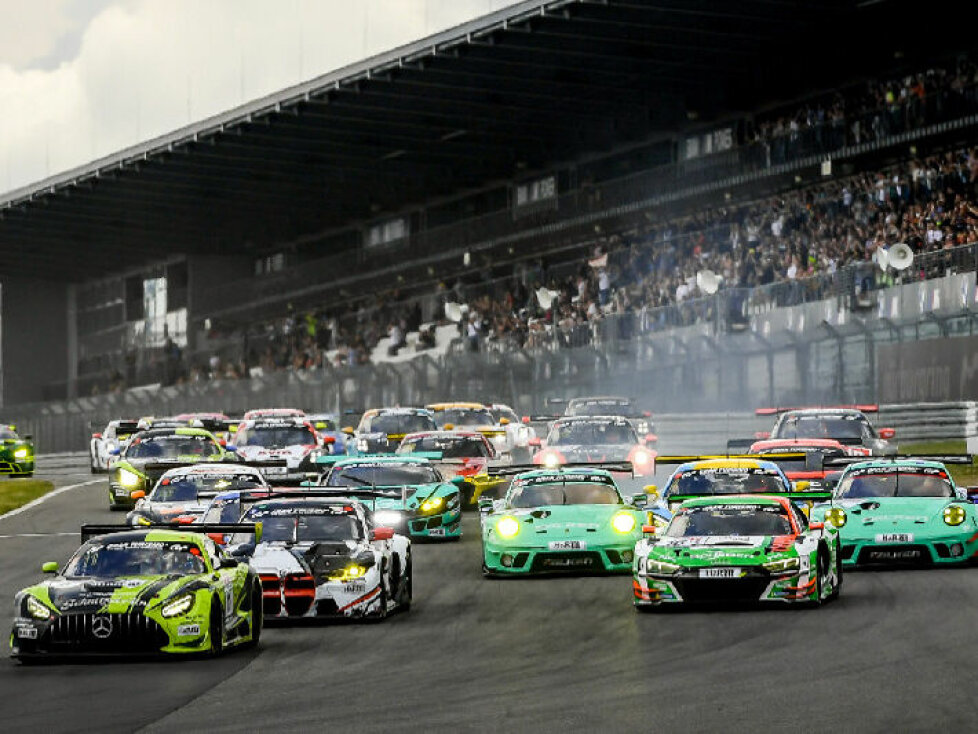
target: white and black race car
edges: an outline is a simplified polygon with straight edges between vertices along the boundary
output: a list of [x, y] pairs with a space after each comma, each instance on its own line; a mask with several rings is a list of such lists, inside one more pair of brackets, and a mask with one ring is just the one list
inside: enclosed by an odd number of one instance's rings
[[90, 442], [90, 467], [92, 473], [102, 473], [108, 471], [111, 464], [117, 460], [117, 456], [125, 447], [130, 439], [139, 429], [139, 421], [118, 419], [109, 421], [105, 428], [98, 432], [93, 433]]
[[228, 549], [233, 556], [246, 557], [261, 579], [265, 619], [292, 619], [314, 617], [383, 618], [393, 611], [409, 609], [412, 601], [411, 541], [391, 528], [374, 526], [365, 507], [354, 499], [342, 497], [280, 497], [256, 502], [242, 514], [246, 522], [262, 523], [261, 541], [256, 544], [247, 536], [230, 536]]
[[264, 418], [243, 421], [239, 426], [236, 434], [234, 447], [238, 456], [247, 462], [268, 462], [285, 461], [285, 466], [269, 466], [262, 471], [272, 484], [297, 484], [318, 473], [316, 459], [320, 456], [329, 454], [331, 449], [323, 444], [323, 438], [306, 418], [294, 417], [277, 418]]

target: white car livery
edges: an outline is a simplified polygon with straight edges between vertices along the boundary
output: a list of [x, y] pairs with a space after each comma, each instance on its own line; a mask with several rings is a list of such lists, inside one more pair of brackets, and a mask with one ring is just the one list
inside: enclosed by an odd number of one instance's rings
[[139, 421], [118, 419], [110, 421], [102, 431], [93, 433], [90, 442], [90, 465], [92, 473], [100, 473], [108, 471], [111, 464], [118, 460], [117, 456], [126, 446], [129, 440], [139, 429]]
[[271, 484], [292, 484], [299, 483], [318, 473], [316, 459], [331, 452], [323, 445], [322, 438], [309, 421], [304, 418], [264, 418], [243, 421], [238, 428], [235, 438], [236, 453], [246, 462], [285, 462], [285, 466], [269, 466], [261, 469]]

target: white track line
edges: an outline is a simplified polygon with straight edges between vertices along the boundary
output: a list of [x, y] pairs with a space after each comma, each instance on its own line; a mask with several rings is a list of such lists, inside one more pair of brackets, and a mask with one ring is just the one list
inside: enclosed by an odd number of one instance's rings
[[73, 532], [40, 533], [28, 533], [4, 535], [0, 534], [0, 540], [7, 539], [30, 538], [43, 538], [50, 537], [73, 536], [79, 535], [78, 530]]
[[18, 508], [12, 510], [4, 514], [0, 515], [0, 521], [17, 515], [42, 503], [47, 500], [70, 490], [104, 481], [104, 479], [96, 479], [74, 484], [58, 488]]

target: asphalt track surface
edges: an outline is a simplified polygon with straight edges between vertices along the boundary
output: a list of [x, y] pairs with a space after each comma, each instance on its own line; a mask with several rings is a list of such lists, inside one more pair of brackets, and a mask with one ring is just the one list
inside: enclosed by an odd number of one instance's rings
[[[268, 629], [257, 652], [235, 652], [217, 660], [71, 663], [28, 667], [0, 658], [0, 728], [7, 732], [180, 731], [232, 732], [265, 730], [404, 731], [796, 731], [973, 730], [976, 716], [969, 683], [978, 655], [978, 569], [848, 573], [840, 600], [819, 609], [730, 609], [638, 615], [631, 606], [629, 577], [486, 580], [481, 577], [477, 518], [467, 516], [461, 543], [414, 546], [415, 602], [411, 611], [377, 624], [332, 624]], [[17, 589], [39, 580], [42, 560], [65, 561], [77, 545], [81, 521], [121, 521], [123, 516], [107, 511], [104, 480], [66, 491], [16, 516], [0, 518], [0, 599], [11, 600]], [[81, 461], [40, 464], [39, 475], [67, 487], [93, 479]]]

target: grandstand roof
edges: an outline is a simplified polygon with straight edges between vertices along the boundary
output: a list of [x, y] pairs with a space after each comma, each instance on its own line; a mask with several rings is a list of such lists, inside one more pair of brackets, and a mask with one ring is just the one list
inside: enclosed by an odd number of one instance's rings
[[893, 51], [909, 33], [920, 34], [943, 2], [929, 3], [926, 16], [905, 23], [904, 11], [920, 15], [921, 5], [900, 0], [738, 0], [529, 0], [417, 42], [365, 60], [0, 197], [0, 273], [74, 280], [132, 267], [178, 253], [256, 253], [300, 237], [532, 171], [634, 141], [673, 134], [694, 118], [701, 123], [814, 87], [824, 87], [859, 68], [871, 74], [893, 59]]

